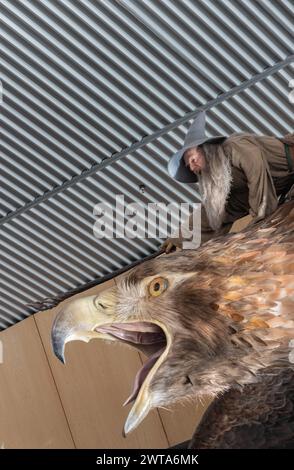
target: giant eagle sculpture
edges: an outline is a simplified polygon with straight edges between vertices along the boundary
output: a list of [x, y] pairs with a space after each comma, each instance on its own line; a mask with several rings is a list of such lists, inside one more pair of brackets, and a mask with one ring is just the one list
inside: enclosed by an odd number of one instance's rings
[[55, 354], [63, 363], [65, 343], [74, 340], [89, 340], [99, 338], [123, 343], [141, 351], [149, 358], [135, 377], [132, 393], [126, 402], [134, 402], [123, 429], [126, 434], [135, 429], [153, 407], [164, 407], [178, 400], [209, 395], [214, 398], [190, 442], [189, 448], [294, 448], [294, 201], [289, 201], [265, 220], [250, 226], [241, 232], [212, 239], [196, 250], [186, 250], [148, 260], [123, 274], [112, 287], [99, 294], [73, 300], [65, 304], [57, 315], [52, 328], [52, 343]]

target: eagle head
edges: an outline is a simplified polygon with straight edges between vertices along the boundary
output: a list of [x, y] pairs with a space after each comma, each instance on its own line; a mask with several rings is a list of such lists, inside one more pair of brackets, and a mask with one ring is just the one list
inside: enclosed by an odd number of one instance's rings
[[233, 387], [242, 388], [246, 384], [257, 381], [259, 371], [276, 362], [288, 360], [290, 339], [294, 337], [294, 303], [293, 240], [288, 231], [282, 236], [279, 221], [293, 228], [293, 210], [285, 215], [271, 219], [245, 231], [212, 240], [196, 250], [188, 250], [158, 257], [140, 264], [115, 280], [114, 286], [96, 295], [75, 299], [64, 304], [57, 315], [52, 328], [52, 345], [56, 356], [64, 363], [64, 348], [67, 341], [78, 340], [89, 341], [92, 337], [124, 343], [139, 350], [147, 356], [147, 360], [135, 378], [132, 392], [126, 403], [134, 402], [123, 429], [126, 434], [136, 427], [153, 407], [164, 407], [175, 401], [208, 395], [216, 396]]

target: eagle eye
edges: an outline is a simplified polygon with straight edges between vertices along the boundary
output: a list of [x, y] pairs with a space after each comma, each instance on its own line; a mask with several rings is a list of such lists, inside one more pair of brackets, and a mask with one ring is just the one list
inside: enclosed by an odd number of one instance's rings
[[152, 280], [149, 285], [149, 292], [151, 296], [158, 296], [162, 294], [167, 288], [168, 287], [168, 283], [167, 279], [161, 277], [157, 277]]

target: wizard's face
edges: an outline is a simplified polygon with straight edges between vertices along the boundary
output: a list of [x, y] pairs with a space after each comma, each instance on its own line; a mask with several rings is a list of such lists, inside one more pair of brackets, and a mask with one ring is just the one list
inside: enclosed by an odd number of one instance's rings
[[205, 160], [203, 148], [198, 146], [199, 147], [193, 147], [185, 151], [183, 158], [184, 160], [185, 166], [189, 168], [192, 172], [197, 173], [201, 172], [205, 167], [206, 163]]

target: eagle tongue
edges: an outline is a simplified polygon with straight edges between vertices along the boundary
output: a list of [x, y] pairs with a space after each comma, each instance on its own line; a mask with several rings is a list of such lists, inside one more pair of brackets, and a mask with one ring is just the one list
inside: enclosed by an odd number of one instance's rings
[[[135, 329], [133, 325], [127, 324], [117, 324], [103, 325], [95, 328], [96, 331], [102, 333], [106, 333], [118, 339], [136, 344], [145, 345], [151, 345], [155, 343], [163, 342], [165, 338], [164, 334], [160, 328], [156, 325], [145, 326], [148, 324], [141, 322], [139, 324]], [[137, 328], [139, 327], [143, 330]]]
[[108, 326], [96, 328], [96, 331], [103, 333], [106, 333], [110, 335], [123, 341], [127, 341], [136, 344], [147, 345], [162, 342], [164, 337], [162, 332], [155, 332], [153, 333], [137, 331], [131, 331], [118, 329], [116, 326]]
[[149, 372], [153, 366], [164, 350], [166, 348], [162, 348], [154, 353], [144, 364], [142, 368], [137, 372], [134, 383], [133, 390], [131, 394], [124, 403], [123, 406], [125, 406], [136, 399], [140, 390], [141, 386], [143, 383]]

